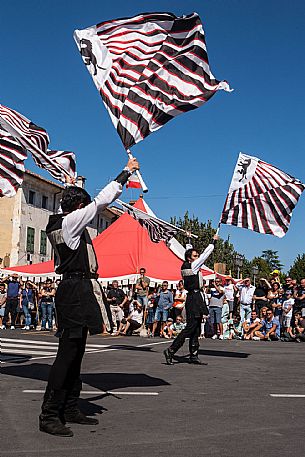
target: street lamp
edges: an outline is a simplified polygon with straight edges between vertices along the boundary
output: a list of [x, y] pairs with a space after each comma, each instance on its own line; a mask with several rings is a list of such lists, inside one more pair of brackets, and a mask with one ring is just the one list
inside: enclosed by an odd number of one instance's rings
[[237, 266], [237, 279], [240, 279], [240, 270], [243, 265], [244, 261], [244, 256], [238, 253], [236, 253], [234, 261], [235, 261], [235, 265]]
[[256, 283], [256, 278], [258, 274], [259, 270], [258, 266], [254, 265], [252, 268], [253, 277], [254, 287]]

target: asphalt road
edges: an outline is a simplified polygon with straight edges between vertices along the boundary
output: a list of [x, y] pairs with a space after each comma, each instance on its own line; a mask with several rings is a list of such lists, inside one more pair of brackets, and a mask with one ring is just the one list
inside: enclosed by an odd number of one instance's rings
[[[70, 425], [74, 432], [74, 438], [54, 437], [38, 431], [38, 416], [48, 373], [56, 351], [56, 339], [52, 335], [40, 332], [26, 333], [22, 330], [0, 332], [1, 343], [0, 428], [1, 432], [0, 457], [50, 457], [93, 457], [97, 456], [110, 457], [146, 457], [159, 456], [188, 457], [301, 456], [305, 455], [304, 435], [305, 425], [305, 383], [304, 344], [273, 342], [255, 342], [202, 340], [201, 345], [201, 359], [209, 364], [205, 366], [194, 366], [186, 363], [187, 346], [179, 352], [179, 361], [173, 366], [165, 366], [162, 353], [167, 344], [165, 340], [134, 337], [117, 338], [97, 336], [89, 338], [82, 373], [84, 393], [81, 400], [81, 407], [88, 414], [94, 415], [101, 421], [97, 427]], [[277, 395], [304, 395], [300, 397], [270, 396]]]

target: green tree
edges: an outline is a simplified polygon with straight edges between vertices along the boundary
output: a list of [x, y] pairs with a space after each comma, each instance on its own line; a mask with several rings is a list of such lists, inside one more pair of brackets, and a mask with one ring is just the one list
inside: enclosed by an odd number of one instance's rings
[[278, 251], [268, 250], [263, 250], [262, 253], [261, 257], [267, 262], [271, 271], [270, 272], [275, 269], [281, 270], [283, 266], [279, 259]]
[[[212, 242], [213, 237], [216, 233], [216, 229], [212, 227], [212, 224], [210, 220], [206, 222], [200, 222], [197, 217], [194, 216], [190, 217], [188, 212], [186, 212], [183, 218], [172, 217], [170, 222], [175, 225], [198, 236], [198, 239], [192, 238], [191, 243], [195, 249], [201, 252], [206, 248], [208, 244]], [[228, 273], [230, 269], [233, 273], [235, 252], [233, 244], [231, 244], [229, 240], [224, 240], [220, 238], [216, 243], [214, 251], [205, 264], [212, 269], [214, 268], [214, 263], [226, 263]], [[179, 242], [183, 245], [187, 244], [185, 235], [178, 233], [176, 237]]]
[[301, 255], [299, 254], [294, 261], [294, 262], [288, 273], [288, 275], [299, 282], [300, 282], [300, 280], [305, 278], [305, 252]]

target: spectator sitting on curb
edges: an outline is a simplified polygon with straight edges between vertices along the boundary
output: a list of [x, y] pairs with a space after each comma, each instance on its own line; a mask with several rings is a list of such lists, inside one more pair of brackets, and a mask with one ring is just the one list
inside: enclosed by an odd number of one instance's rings
[[231, 318], [228, 323], [229, 334], [228, 338], [229, 340], [236, 339], [241, 339], [242, 337], [242, 326], [241, 319], [240, 315], [234, 315], [232, 320]]
[[247, 340], [252, 340], [255, 335], [254, 335], [256, 330], [259, 330], [261, 326], [261, 322], [255, 310], [254, 309], [251, 313], [251, 317], [242, 323], [244, 339]]
[[176, 321], [176, 322], [172, 324], [171, 328], [172, 332], [172, 336], [175, 337], [184, 329], [186, 325], [183, 321], [182, 316], [177, 316]]
[[161, 337], [162, 336], [167, 339], [172, 338], [173, 334], [172, 327], [173, 323], [173, 319], [172, 318], [168, 318], [166, 324], [163, 329]]
[[134, 330], [136, 330], [140, 328], [143, 322], [143, 308], [141, 303], [137, 302], [137, 300], [134, 300], [133, 305], [133, 309], [127, 319], [123, 318], [120, 324], [120, 326], [118, 332], [114, 335], [117, 336], [120, 334], [130, 336]]
[[255, 336], [259, 337], [262, 340], [270, 341], [272, 340], [276, 341], [279, 340], [280, 334], [280, 325], [278, 320], [274, 318], [273, 310], [267, 309], [266, 316], [266, 318], [261, 321], [261, 327], [259, 330], [255, 331]]
[[295, 316], [294, 324], [295, 336], [296, 341], [298, 342], [302, 341], [305, 342], [305, 318], [301, 316], [301, 313], [296, 313]]

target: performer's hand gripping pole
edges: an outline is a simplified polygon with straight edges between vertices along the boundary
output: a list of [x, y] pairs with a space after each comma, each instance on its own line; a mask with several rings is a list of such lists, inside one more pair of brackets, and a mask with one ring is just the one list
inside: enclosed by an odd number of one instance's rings
[[[145, 183], [139, 170], [136, 170], [135, 172], [138, 178], [142, 188], [143, 192], [144, 193], [148, 192], [148, 189]], [[130, 159], [134, 157], [133, 156], [130, 150], [128, 148], [126, 151]]]

